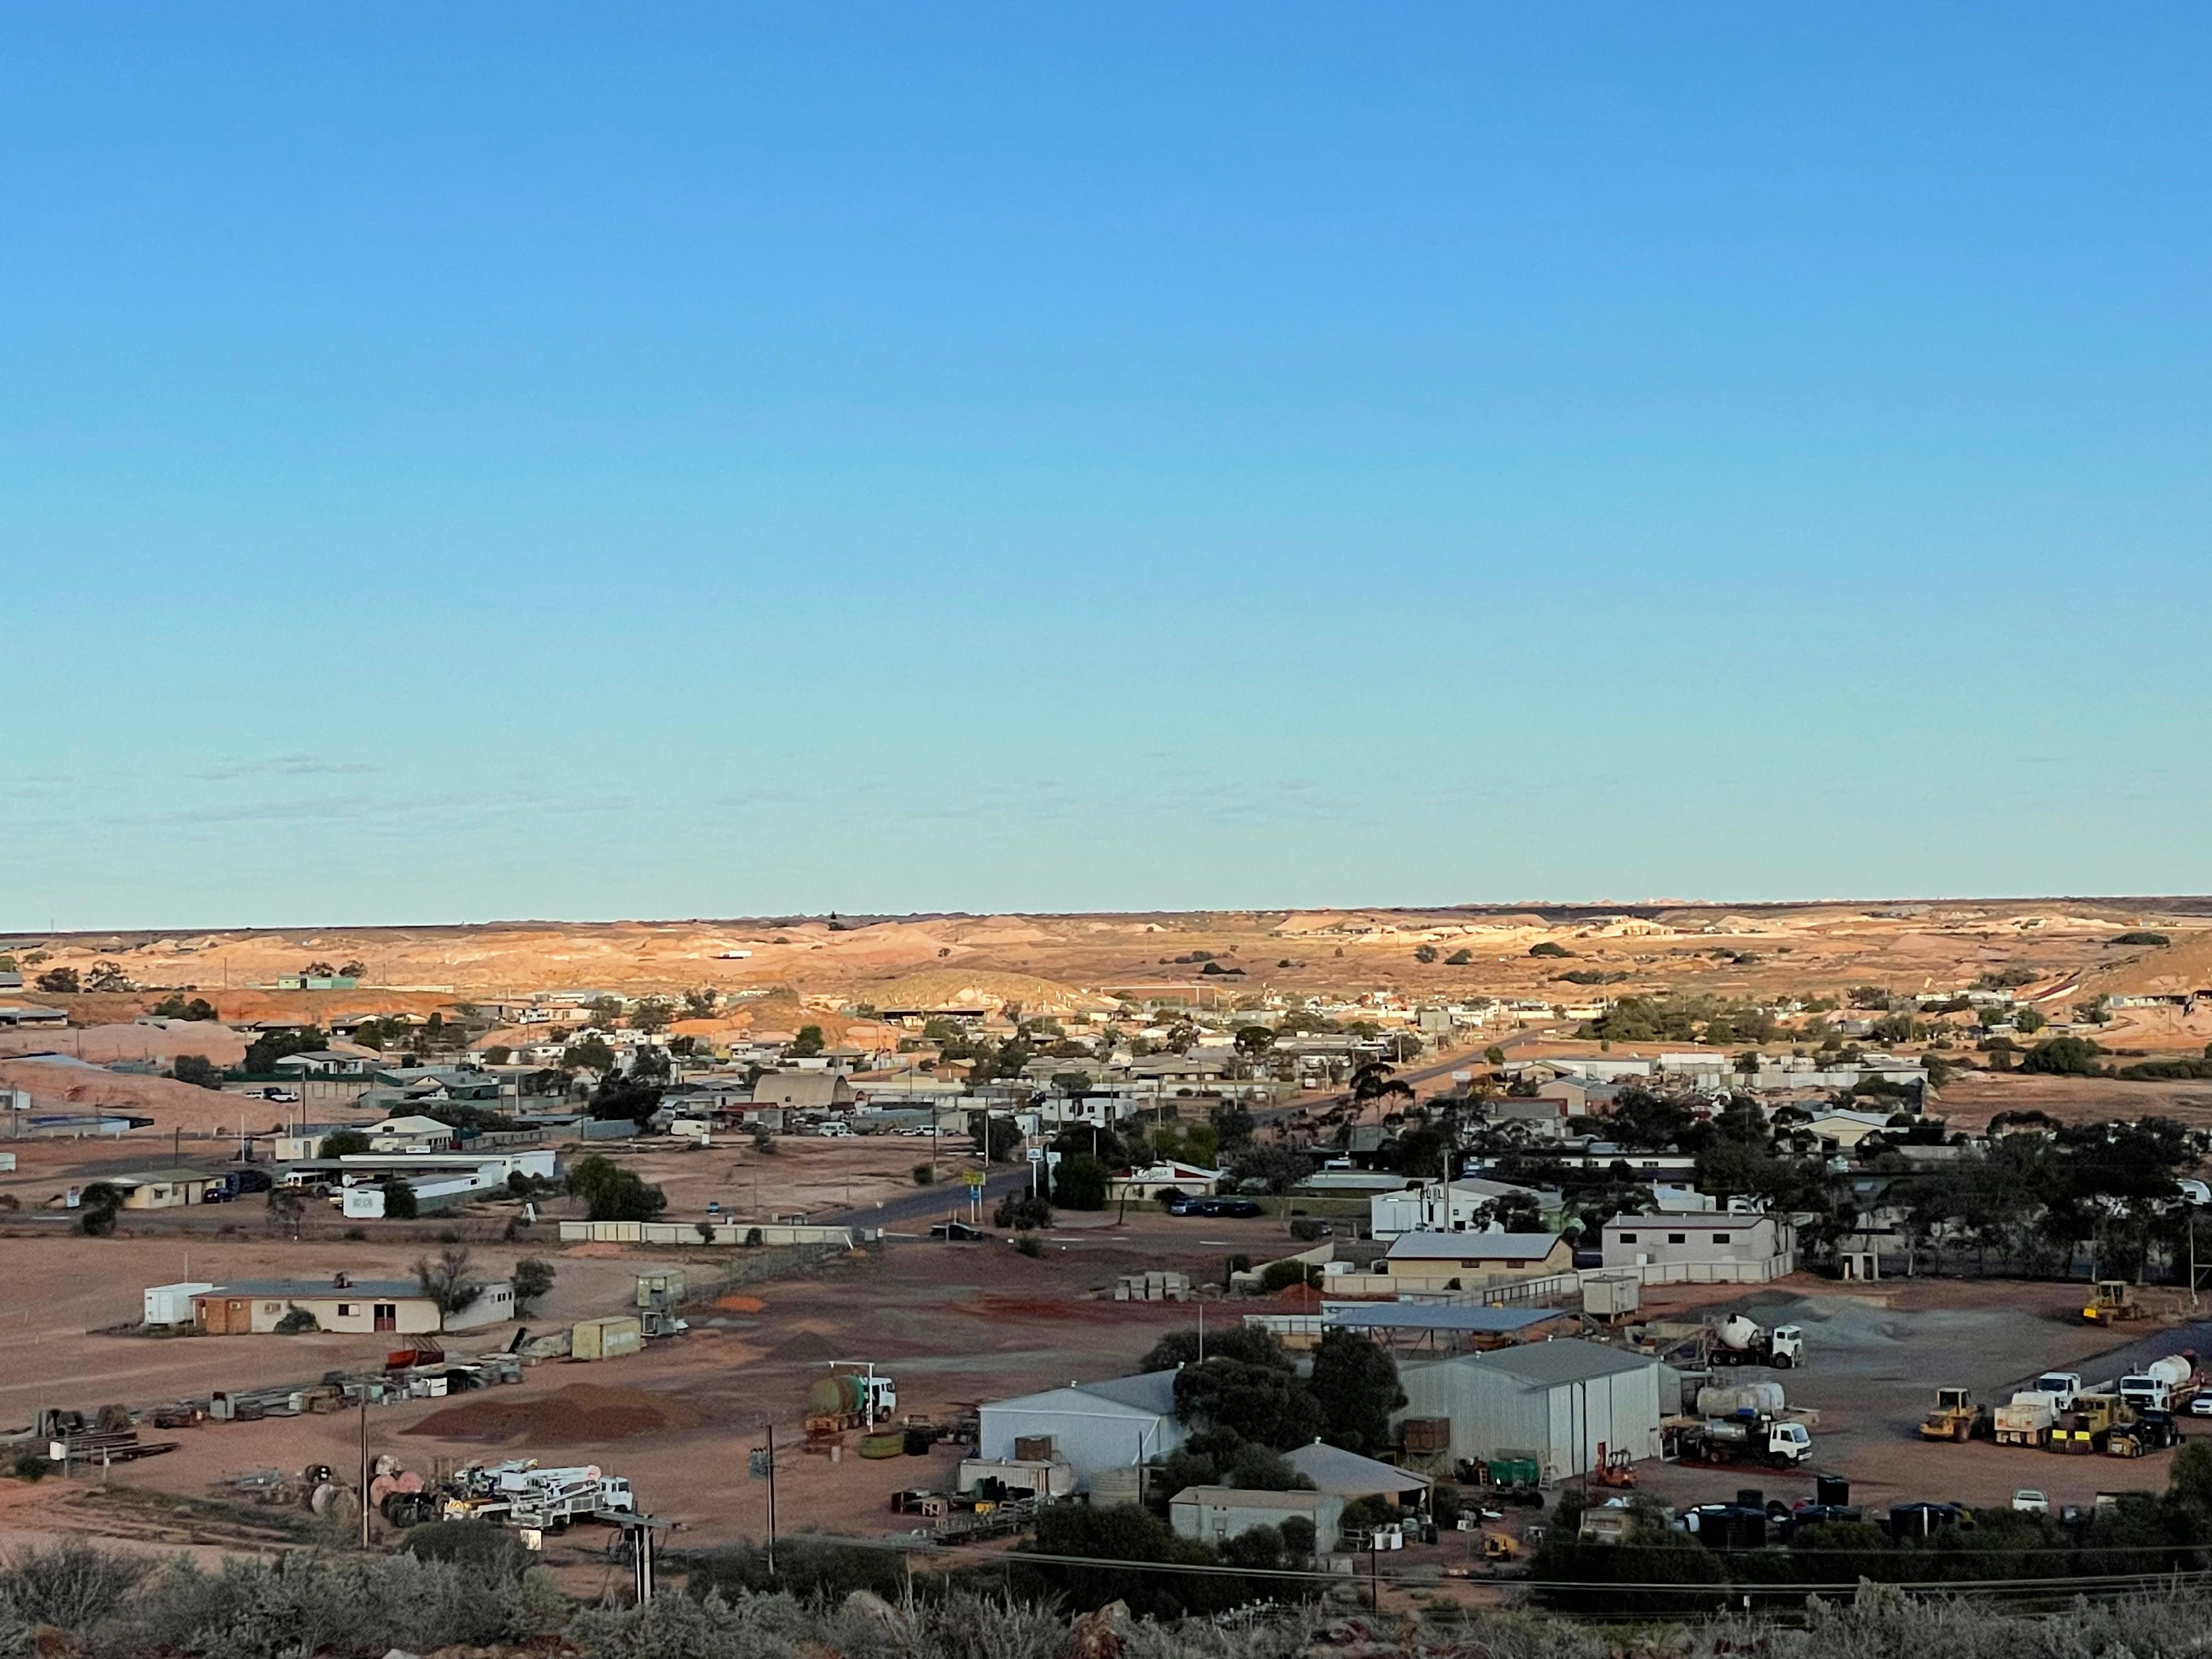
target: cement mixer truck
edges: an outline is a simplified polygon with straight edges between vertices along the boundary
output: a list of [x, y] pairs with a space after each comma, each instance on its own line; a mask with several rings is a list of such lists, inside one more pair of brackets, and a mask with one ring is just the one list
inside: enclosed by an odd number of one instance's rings
[[805, 1427], [811, 1437], [850, 1429], [872, 1430], [878, 1423], [890, 1420], [896, 1412], [897, 1398], [894, 1378], [877, 1375], [871, 1362], [838, 1362], [829, 1374], [814, 1381], [806, 1395]]
[[1711, 1329], [1710, 1361], [1716, 1366], [1764, 1365], [1779, 1369], [1791, 1369], [1803, 1363], [1804, 1342], [1802, 1329], [1794, 1326], [1780, 1326], [1770, 1330], [1742, 1314], [1731, 1315]]

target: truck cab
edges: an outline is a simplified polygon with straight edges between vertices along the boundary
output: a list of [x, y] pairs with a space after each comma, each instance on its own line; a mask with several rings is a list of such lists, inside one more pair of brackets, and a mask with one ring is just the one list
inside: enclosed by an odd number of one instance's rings
[[1801, 1328], [1789, 1325], [1773, 1328], [1768, 1340], [1771, 1364], [1778, 1368], [1793, 1368], [1802, 1364], [1805, 1350], [1804, 1338]]
[[1801, 1464], [1809, 1460], [1812, 1455], [1811, 1437], [1805, 1425], [1796, 1422], [1779, 1422], [1771, 1425], [1766, 1449], [1769, 1462], [1777, 1467]]
[[2075, 1398], [2082, 1390], [2082, 1379], [2080, 1374], [2052, 1371], [2039, 1376], [2032, 1386], [2032, 1391], [2049, 1397], [2051, 1408], [2055, 1413], [2063, 1413], [2071, 1409]]

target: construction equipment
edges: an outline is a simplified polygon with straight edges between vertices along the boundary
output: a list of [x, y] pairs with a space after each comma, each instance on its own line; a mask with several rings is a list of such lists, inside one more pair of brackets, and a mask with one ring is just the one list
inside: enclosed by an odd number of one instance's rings
[[1998, 1444], [2042, 1446], [2058, 1416], [2050, 1395], [2033, 1390], [2015, 1393], [2009, 1402], [1995, 1408], [1993, 1437]]
[[878, 1421], [890, 1421], [896, 1413], [896, 1388], [893, 1377], [876, 1375], [872, 1362], [840, 1361], [832, 1364], [847, 1369], [835, 1369], [810, 1386], [805, 1401], [805, 1426], [810, 1437], [833, 1435], [852, 1427], [872, 1431]]
[[1804, 1341], [1801, 1328], [1785, 1325], [1770, 1330], [1741, 1314], [1730, 1316], [1711, 1329], [1709, 1358], [1716, 1366], [1767, 1365], [1778, 1369], [1789, 1369], [1803, 1364]]
[[1974, 1404], [1969, 1389], [1957, 1387], [1938, 1387], [1934, 1409], [1921, 1422], [1918, 1431], [1923, 1439], [1962, 1443], [1974, 1437], [1985, 1437], [1993, 1431], [1988, 1412]]
[[2126, 1406], [2138, 1412], [2167, 1412], [2185, 1402], [2194, 1389], [2197, 1376], [2196, 1354], [2188, 1352], [2153, 1361], [2139, 1372], [2122, 1376], [2117, 1387], [2119, 1398]]
[[1606, 1488], [1632, 1489], [1638, 1486], [1638, 1478], [1628, 1450], [1625, 1448], [1609, 1449], [1606, 1443], [1599, 1443], [1589, 1478], [1593, 1485]]
[[1482, 1536], [1483, 1559], [1487, 1563], [1504, 1563], [1517, 1559], [1520, 1553], [1519, 1540], [1510, 1534], [1486, 1531]]
[[2145, 1311], [2133, 1296], [2132, 1286], [2125, 1280], [2100, 1280], [2095, 1282], [2090, 1301], [2083, 1307], [2082, 1316], [2085, 1322], [2094, 1323], [2122, 1323], [2142, 1318]]
[[1778, 1468], [1806, 1463], [1813, 1455], [1810, 1435], [1803, 1423], [1748, 1415], [1736, 1418], [1711, 1419], [1683, 1428], [1676, 1436], [1677, 1454], [1681, 1462], [1725, 1465], [1760, 1460]]
[[2179, 1444], [2182, 1436], [2170, 1413], [2163, 1410], [2148, 1410], [2114, 1425], [2108, 1432], [2104, 1449], [2108, 1455], [2124, 1457], [2141, 1456]]

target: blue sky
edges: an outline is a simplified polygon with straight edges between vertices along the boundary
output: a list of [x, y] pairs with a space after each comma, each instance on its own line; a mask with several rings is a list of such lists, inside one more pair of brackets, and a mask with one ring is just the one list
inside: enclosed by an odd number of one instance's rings
[[1652, 8], [199, 6], [0, 5], [0, 612], [14, 691], [0, 775], [0, 927], [169, 926], [851, 911], [2203, 890], [2212, 781], [2204, 708], [2212, 417], [2212, 14], [2201, 7]]

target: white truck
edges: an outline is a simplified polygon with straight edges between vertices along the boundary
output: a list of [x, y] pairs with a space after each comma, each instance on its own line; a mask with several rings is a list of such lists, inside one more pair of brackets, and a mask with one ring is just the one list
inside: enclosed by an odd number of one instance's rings
[[2016, 1391], [2008, 1403], [1998, 1406], [1993, 1414], [1994, 1439], [1999, 1443], [2041, 1447], [2059, 1414], [2051, 1395], [2039, 1390]]
[[[2038, 1377], [2030, 1391], [2047, 1397], [2054, 1413], [2063, 1413], [2071, 1409], [2075, 1396], [2083, 1392], [2083, 1378], [2077, 1373], [2052, 1371], [2045, 1373]], [[2015, 1394], [2014, 1400], [2020, 1399], [2021, 1395]]]
[[1727, 1465], [1747, 1462], [1763, 1462], [1777, 1468], [1802, 1465], [1812, 1457], [1812, 1444], [1808, 1429], [1802, 1423], [1763, 1416], [1709, 1419], [1684, 1432], [1680, 1443], [1681, 1462]]
[[1729, 1316], [1715, 1328], [1711, 1349], [1711, 1362], [1717, 1366], [1764, 1365], [1786, 1370], [1802, 1364], [1805, 1348], [1802, 1328], [1793, 1326], [1781, 1326], [1770, 1330], [1740, 1313]]
[[2140, 1372], [2124, 1375], [2118, 1381], [2118, 1396], [2124, 1404], [2137, 1411], [2170, 1411], [2185, 1403], [2192, 1389], [2196, 1370], [2193, 1354], [2167, 1356], [2153, 1362]]

